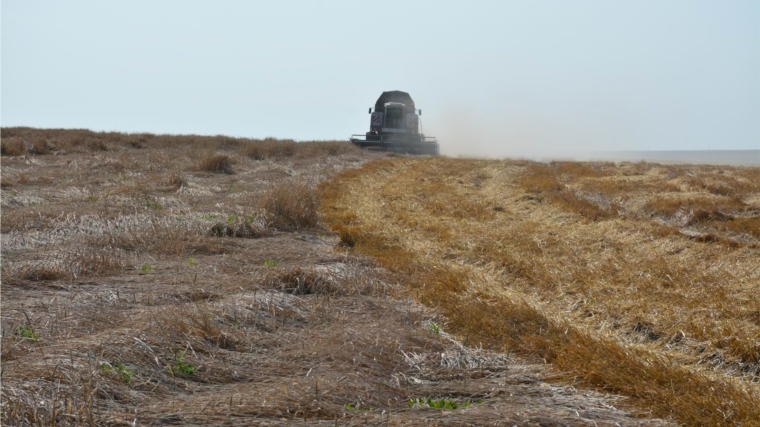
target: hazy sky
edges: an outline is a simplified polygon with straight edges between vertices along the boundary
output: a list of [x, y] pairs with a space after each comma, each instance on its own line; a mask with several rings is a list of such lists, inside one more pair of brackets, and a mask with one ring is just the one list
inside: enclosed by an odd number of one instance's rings
[[383, 90], [408, 90], [421, 110], [424, 133], [440, 137], [443, 153], [499, 156], [530, 151], [605, 149], [760, 149], [760, 1], [605, 1], [218, 1], [41, 1], [3, 0], [1, 8], [1, 126], [71, 127], [134, 132], [220, 134], [253, 137], [273, 136], [300, 139], [340, 139], [369, 130], [368, 109]]

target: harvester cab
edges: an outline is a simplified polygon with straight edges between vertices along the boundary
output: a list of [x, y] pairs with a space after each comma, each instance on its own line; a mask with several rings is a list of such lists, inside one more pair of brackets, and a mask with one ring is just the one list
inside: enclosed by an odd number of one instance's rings
[[384, 151], [413, 154], [434, 155], [439, 155], [439, 145], [435, 137], [426, 137], [421, 131], [420, 116], [422, 110], [416, 110], [414, 103], [408, 93], [399, 91], [382, 92], [375, 105], [374, 112], [370, 107], [369, 112], [371, 116], [370, 125], [370, 131], [363, 135], [352, 135], [350, 142], [360, 147], [378, 151]]

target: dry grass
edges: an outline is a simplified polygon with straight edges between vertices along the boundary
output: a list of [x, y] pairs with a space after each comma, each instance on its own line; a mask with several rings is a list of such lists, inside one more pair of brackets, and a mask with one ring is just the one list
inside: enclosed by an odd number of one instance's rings
[[108, 151], [108, 147], [107, 145], [103, 140], [99, 139], [92, 138], [88, 138], [87, 140], [86, 138], [85, 145], [92, 151]]
[[301, 158], [311, 158], [325, 156], [333, 156], [349, 154], [356, 154], [360, 152], [358, 148], [352, 145], [337, 141], [317, 141], [306, 144], [300, 143], [290, 140], [281, 140], [273, 138], [268, 138], [261, 141], [255, 141], [247, 142], [242, 145], [242, 152], [248, 157], [255, 160], [265, 160], [269, 159], [278, 160], [294, 157]]
[[[757, 176], [757, 169], [701, 166], [666, 166], [654, 164], [588, 164], [403, 159], [369, 164], [360, 171], [348, 171], [323, 187], [323, 215], [348, 247], [381, 260], [383, 265], [401, 274], [413, 297], [444, 312], [459, 337], [498, 349], [506, 348], [553, 363], [574, 381], [630, 396], [641, 412], [674, 418], [687, 425], [758, 425], [760, 329], [756, 314], [760, 309], [760, 255], [754, 230], [760, 213], [758, 183], [746, 178]], [[472, 219], [460, 214], [462, 205], [493, 207], [493, 214]], [[711, 186], [695, 187], [691, 178], [706, 182], [718, 181], [731, 188], [718, 194]]]
[[328, 156], [335, 156], [352, 154], [356, 155], [360, 153], [362, 150], [351, 144], [346, 144], [341, 141], [316, 141], [309, 144], [299, 144], [298, 146], [297, 157], [304, 158], [308, 158]]
[[598, 198], [591, 199], [559, 182], [559, 180], [568, 181], [580, 178], [607, 176], [608, 171], [603, 171], [602, 166], [610, 166], [606, 164], [591, 166], [566, 162], [553, 162], [548, 165], [537, 163], [530, 164], [520, 179], [521, 186], [529, 193], [542, 195], [555, 203], [562, 205], [568, 210], [595, 221], [616, 216], [615, 207]]
[[268, 286], [294, 295], [333, 294], [337, 291], [333, 279], [313, 269], [304, 269], [297, 267], [293, 269], [279, 273], [268, 281]]
[[245, 220], [236, 220], [238, 219], [224, 223], [219, 222], [213, 225], [209, 230], [208, 235], [216, 237], [227, 237], [250, 238], [259, 238], [272, 235], [272, 231], [267, 228], [264, 223]]
[[[353, 256], [318, 221], [319, 194], [312, 190], [318, 182], [382, 156], [335, 142], [298, 143], [294, 156], [255, 160], [244, 154], [245, 145], [254, 141], [239, 138], [105, 133], [4, 127], [1, 138], [30, 146], [33, 138], [44, 138], [55, 155], [2, 156], [2, 309], [0, 419], [3, 425], [234, 425], [300, 423], [309, 425], [540, 424], [588, 425], [588, 420], [610, 424], [666, 425], [660, 420], [640, 420], [612, 407], [619, 398], [545, 383], [546, 366], [526, 364], [505, 354], [462, 344], [448, 334], [449, 320], [404, 297], [396, 284], [407, 280], [366, 259]], [[425, 205], [452, 221], [488, 221], [507, 212], [469, 199], [457, 205], [462, 213], [446, 212], [441, 199], [429, 198]], [[189, 171], [210, 151], [231, 157], [236, 175]], [[360, 219], [346, 216], [346, 227], [354, 227], [359, 246], [374, 240], [379, 254], [403, 243], [364, 233]], [[459, 409], [409, 408], [409, 401], [427, 398], [455, 402]], [[466, 185], [488, 185], [491, 173], [473, 175]], [[90, 150], [89, 140], [100, 140], [108, 150]], [[445, 228], [428, 227], [430, 235], [446, 237]], [[399, 268], [409, 260], [398, 258]]]
[[291, 140], [280, 140], [269, 138], [262, 141], [249, 142], [243, 146], [243, 151], [246, 156], [256, 160], [264, 160], [272, 158], [277, 159], [291, 157], [295, 155], [297, 148], [297, 143]]
[[65, 253], [57, 252], [48, 253], [46, 258], [4, 264], [3, 278], [10, 280], [43, 281], [114, 275], [132, 267], [131, 257], [122, 251], [108, 246], [101, 246], [88, 241], [83, 245], [71, 245]]
[[166, 177], [165, 181], [168, 186], [176, 191], [182, 187], [187, 185], [187, 181], [179, 172], [175, 172]]
[[748, 201], [760, 191], [760, 184], [753, 180], [756, 175], [752, 168], [738, 168], [707, 166], [697, 167], [638, 163], [634, 164], [590, 163], [573, 165], [567, 162], [553, 162], [549, 164], [529, 163], [520, 179], [520, 186], [538, 201], [545, 199], [563, 207], [567, 211], [595, 221], [621, 217], [656, 218], [663, 224], [680, 231], [693, 238], [733, 245], [758, 245], [755, 220], [760, 207]]
[[13, 140], [7, 140], [3, 139], [1, 143], [1, 147], [0, 152], [3, 156], [19, 156], [25, 154], [26, 150], [22, 141], [17, 139]]
[[643, 214], [648, 215], [657, 215], [669, 217], [675, 216], [679, 213], [695, 212], [703, 212], [726, 219], [733, 214], [748, 212], [758, 209], [745, 203], [741, 199], [731, 198], [718, 198], [701, 195], [697, 197], [692, 196], [690, 197], [654, 197], [646, 202], [641, 208]]
[[344, 141], [320, 141], [298, 142], [286, 139], [268, 138], [262, 139], [236, 138], [220, 135], [215, 136], [151, 134], [145, 133], [128, 134], [113, 132], [95, 132], [84, 129], [39, 129], [22, 127], [2, 128], [2, 137], [3, 155], [45, 154], [52, 153], [81, 153], [126, 149], [134, 150], [163, 148], [173, 150], [177, 147], [183, 147], [194, 152], [223, 152], [257, 160], [285, 160], [291, 158], [309, 158], [352, 154], [356, 155], [362, 151]]
[[276, 228], [284, 230], [291, 230], [316, 227], [320, 222], [320, 217], [318, 211], [320, 203], [319, 195], [315, 189], [305, 184], [293, 184], [289, 183], [279, 185], [268, 190], [261, 198], [260, 207], [266, 212], [268, 222]]
[[543, 175], [539, 169], [534, 171], [531, 174], [523, 176], [520, 183], [525, 187], [527, 191], [534, 193], [538, 193], [554, 191], [559, 191], [563, 189], [563, 187], [554, 177], [547, 175]]
[[734, 218], [728, 221], [716, 220], [718, 221], [712, 221], [710, 225], [714, 227], [719, 231], [730, 233], [734, 233], [748, 235], [760, 240], [760, 218], [756, 217], [752, 218]]
[[232, 160], [229, 155], [221, 154], [210, 154], [203, 157], [195, 166], [195, 170], [216, 173], [233, 174], [232, 165]]

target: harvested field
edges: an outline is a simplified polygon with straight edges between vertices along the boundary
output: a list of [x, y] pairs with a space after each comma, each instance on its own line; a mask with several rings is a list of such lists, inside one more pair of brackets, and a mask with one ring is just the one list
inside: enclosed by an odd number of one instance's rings
[[[431, 224], [421, 231], [420, 247], [408, 246], [410, 259], [390, 263], [384, 252], [392, 242], [368, 251], [366, 230], [356, 223], [332, 233], [323, 224], [323, 213], [334, 221], [338, 182], [352, 198], [361, 190], [373, 195], [376, 187], [357, 188], [377, 171], [412, 166], [406, 158], [383, 163], [384, 156], [356, 150], [344, 142], [297, 143], [293, 141], [92, 132], [84, 130], [44, 130], [7, 127], [2, 130], [2, 382], [0, 422], [4, 425], [331, 425], [671, 425], [670, 421], [638, 417], [616, 407], [630, 405], [624, 397], [581, 387], [582, 381], [568, 381], [565, 373], [509, 351], [478, 334], [468, 334], [459, 316], [446, 317], [447, 307], [410, 281], [408, 260], [423, 267], [423, 252], [433, 231], [453, 237], [462, 231]], [[509, 208], [462, 204], [467, 214], [452, 213], [435, 195], [424, 203], [448, 221], [492, 220]], [[343, 173], [325, 189], [326, 200], [317, 185]], [[345, 244], [354, 235], [356, 251]], [[444, 277], [430, 269], [430, 280]], [[361, 208], [377, 209], [376, 201]], [[429, 159], [431, 168], [443, 160]], [[477, 181], [488, 186], [488, 176]], [[749, 239], [741, 248], [750, 251]]]
[[760, 183], [760, 168], [636, 163], [603, 163], [500, 161], [435, 158], [384, 160], [342, 173], [323, 186], [323, 209], [326, 221], [356, 253], [373, 257], [390, 270], [404, 275], [408, 295], [448, 316], [450, 329], [465, 342], [498, 351], [512, 351], [521, 356], [551, 363], [568, 382], [628, 396], [638, 413], [670, 418], [686, 425], [760, 425]]

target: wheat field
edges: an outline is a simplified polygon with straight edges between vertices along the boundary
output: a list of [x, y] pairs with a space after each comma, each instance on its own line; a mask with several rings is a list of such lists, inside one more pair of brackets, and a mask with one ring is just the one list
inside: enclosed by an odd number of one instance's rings
[[358, 253], [374, 257], [387, 268], [403, 275], [408, 295], [448, 316], [448, 326], [466, 343], [512, 352], [551, 364], [567, 382], [627, 396], [640, 414], [671, 418], [686, 425], [760, 425], [760, 168], [722, 166], [508, 161], [432, 158], [380, 160], [341, 174], [323, 186], [323, 212], [327, 223]]

